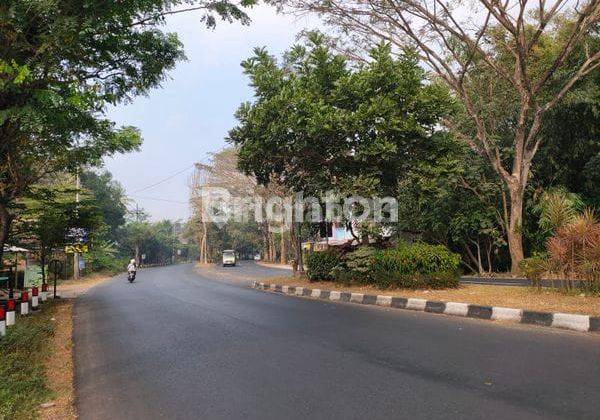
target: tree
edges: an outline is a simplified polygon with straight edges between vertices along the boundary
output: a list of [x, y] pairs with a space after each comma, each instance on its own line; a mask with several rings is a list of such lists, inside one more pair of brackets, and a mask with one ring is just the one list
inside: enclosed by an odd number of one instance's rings
[[126, 203], [127, 198], [124, 190], [120, 183], [114, 180], [112, 175], [109, 171], [97, 172], [89, 170], [81, 172], [81, 186], [91, 194], [102, 215], [103, 221], [107, 225], [108, 231], [106, 236], [108, 240], [114, 241], [118, 239], [118, 230], [125, 222], [125, 217], [127, 212]]
[[[255, 92], [255, 102], [241, 105], [236, 115], [240, 123], [229, 132], [229, 140], [239, 147], [239, 166], [244, 172], [254, 175], [261, 184], [268, 184], [275, 180], [291, 191], [323, 198], [330, 190], [344, 196], [383, 197], [396, 195], [398, 183], [417, 160], [423, 158], [429, 144], [444, 136], [436, 127], [442, 117], [451, 111], [451, 102], [447, 90], [438, 84], [428, 82], [413, 52], [407, 50], [394, 60], [390, 45], [382, 44], [371, 50], [369, 61], [352, 69], [343, 56], [335, 53], [322, 34], [314, 32], [309, 34], [304, 44], [291, 47], [280, 64], [263, 49], [256, 49], [254, 55], [242, 64]], [[300, 235], [298, 217], [296, 217], [296, 229], [292, 232], [297, 241]], [[367, 240], [369, 235], [363, 234], [362, 239]]]
[[[520, 1], [493, 2], [478, 0], [472, 7], [461, 2], [451, 3], [440, 0], [372, 1], [355, 2], [308, 0], [284, 0], [275, 3], [320, 13], [327, 22], [349, 36], [355, 49], [359, 45], [369, 45], [373, 37], [384, 40], [403, 50], [408, 44], [418, 50], [420, 59], [454, 92], [455, 97], [461, 104], [469, 124], [450, 125], [454, 133], [485, 159], [498, 176], [507, 192], [508, 238], [512, 270], [516, 272], [523, 257], [523, 209], [524, 195], [530, 178], [532, 162], [543, 140], [540, 134], [544, 117], [586, 76], [600, 66], [600, 51], [598, 38], [594, 36], [600, 17], [600, 0], [589, 0], [573, 4], [562, 0], [532, 4]], [[493, 113], [499, 110], [510, 115], [511, 126], [497, 125], [499, 121]], [[502, 145], [503, 131], [508, 128], [512, 133], [511, 143]]]
[[500, 192], [501, 186], [492, 172], [482, 159], [463, 144], [450, 137], [446, 137], [430, 143], [428, 157], [415, 162], [401, 180], [398, 191], [399, 221], [395, 229], [399, 237], [409, 239], [415, 236], [430, 243], [440, 243], [461, 254], [463, 265], [475, 273], [484, 274], [496, 268], [499, 262], [498, 253], [505, 247], [504, 234], [505, 227], [503, 210], [500, 201]]
[[69, 235], [71, 228], [83, 228], [89, 233], [103, 226], [102, 217], [93, 196], [84, 193], [80, 195], [80, 201], [76, 200], [75, 196], [77, 192], [68, 176], [63, 176], [60, 182], [40, 183], [32, 186], [27, 197], [19, 200], [20, 213], [16, 221], [16, 235], [18, 239], [31, 245], [35, 244], [40, 257], [43, 277], [45, 281], [45, 274], [46, 263], [51, 255], [58, 249], [62, 249], [71, 242]]
[[[212, 188], [225, 189], [233, 197], [242, 198], [255, 198], [266, 199], [274, 195], [284, 199], [286, 189], [273, 180], [266, 186], [259, 185], [255, 178], [244, 173], [238, 169], [238, 150], [234, 147], [229, 147], [211, 155], [210, 163], [196, 165], [196, 170], [190, 180], [190, 202], [194, 211], [193, 219], [198, 238], [200, 262], [206, 263], [216, 255], [216, 251], [228, 246], [249, 255], [251, 250], [263, 249], [263, 256], [265, 260], [274, 261], [276, 252], [274, 240], [273, 230], [278, 227], [280, 232], [289, 229], [285, 223], [279, 223], [279, 226], [266, 219], [263, 208], [263, 214], [257, 215], [254, 207], [248, 209], [247, 220], [230, 220], [224, 223], [215, 224], [211, 222], [205, 213], [205, 206], [211, 204], [204, 201], [208, 197], [202, 194]], [[258, 246], [252, 236], [256, 232], [255, 227], [259, 224], [262, 237], [262, 247]], [[221, 238], [215, 242], [217, 235], [210, 235], [215, 230], [223, 234], [231, 232], [227, 240]], [[280, 249], [285, 249], [285, 235], [281, 235], [280, 240]], [[279, 255], [286, 255], [281, 250]]]
[[[138, 131], [130, 127], [119, 128], [104, 116], [106, 106], [129, 100], [158, 86], [177, 61], [185, 58], [177, 35], [160, 32], [166, 15], [200, 9], [206, 26], [213, 27], [217, 17], [248, 23], [248, 18], [238, 6], [226, 1], [146, 0], [124, 0], [117, 2], [100, 2], [91, 0], [7, 0], [0, 7], [0, 260], [4, 242], [8, 236], [16, 199], [26, 194], [31, 185], [51, 174], [67, 170], [75, 171], [81, 165], [98, 163], [103, 156], [137, 149], [141, 139]], [[242, 0], [241, 6], [251, 5], [253, 0]]]
[[140, 264], [142, 251], [144, 246], [152, 237], [153, 233], [151, 224], [148, 220], [148, 216], [142, 211], [138, 211], [134, 219], [128, 221], [124, 226], [120, 234], [121, 238], [119, 244], [122, 249], [129, 251], [129, 255], [133, 254], [136, 264]]

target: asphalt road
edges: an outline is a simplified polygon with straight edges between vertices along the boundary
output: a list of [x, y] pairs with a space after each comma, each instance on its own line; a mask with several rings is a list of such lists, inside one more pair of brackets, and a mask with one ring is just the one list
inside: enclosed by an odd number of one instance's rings
[[237, 268], [206, 267], [198, 275], [190, 264], [141, 271], [135, 283], [129, 285], [123, 275], [96, 287], [75, 302], [74, 325], [76, 405], [81, 419], [276, 419], [457, 418], [465, 419], [600, 418], [600, 337], [596, 335], [496, 323], [424, 313], [296, 298], [249, 289], [242, 284], [256, 278], [287, 273], [249, 263]]

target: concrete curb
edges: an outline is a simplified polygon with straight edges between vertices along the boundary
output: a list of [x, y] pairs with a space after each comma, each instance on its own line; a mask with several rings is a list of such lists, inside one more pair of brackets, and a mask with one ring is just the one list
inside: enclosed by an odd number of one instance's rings
[[360, 293], [354, 293], [316, 289], [310, 289], [302, 287], [285, 286], [253, 281], [252, 287], [261, 290], [266, 290], [291, 295], [314, 298], [323, 300], [338, 301], [419, 311], [444, 314], [452, 316], [456, 316], [492, 320], [497, 320], [571, 330], [583, 332], [600, 332], [600, 317], [596, 317], [585, 315], [541, 312], [510, 308], [494, 307], [455, 302], [428, 301], [424, 299], [395, 297], [380, 295], [368, 295]]

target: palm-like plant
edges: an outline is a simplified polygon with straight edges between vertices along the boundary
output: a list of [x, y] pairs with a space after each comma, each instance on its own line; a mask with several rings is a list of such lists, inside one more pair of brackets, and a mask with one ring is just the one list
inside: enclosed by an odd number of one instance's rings
[[558, 229], [566, 226], [572, 223], [577, 217], [583, 208], [583, 202], [577, 194], [572, 193], [561, 187], [544, 192], [541, 196], [537, 204], [533, 210], [539, 214], [539, 219], [538, 223], [541, 229], [550, 234], [554, 233]]
[[[549, 266], [550, 270], [573, 279], [575, 278], [586, 281], [589, 288], [597, 288], [600, 275], [600, 226], [592, 210], [586, 209], [569, 223], [556, 229], [555, 235], [547, 240], [547, 249], [549, 257]], [[567, 288], [572, 287], [572, 283], [567, 281]]]

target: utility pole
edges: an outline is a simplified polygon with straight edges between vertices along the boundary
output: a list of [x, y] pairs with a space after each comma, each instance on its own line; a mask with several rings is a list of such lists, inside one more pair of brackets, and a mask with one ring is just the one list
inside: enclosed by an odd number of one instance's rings
[[[75, 280], [79, 279], [79, 253], [75, 251], [73, 254], [73, 277]], [[78, 204], [80, 201], [80, 196], [79, 192], [80, 188], [80, 180], [79, 169], [77, 169], [76, 178], [76, 211], [78, 211], [77, 206], [78, 208]]]

